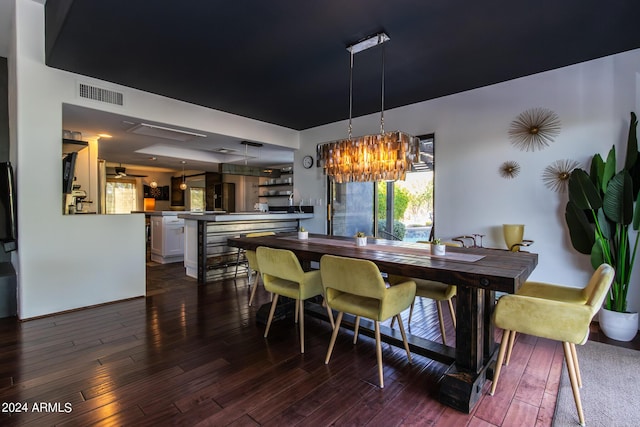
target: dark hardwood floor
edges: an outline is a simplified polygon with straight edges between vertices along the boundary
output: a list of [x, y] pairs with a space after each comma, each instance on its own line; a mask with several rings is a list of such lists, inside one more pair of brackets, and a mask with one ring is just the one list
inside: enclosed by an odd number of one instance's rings
[[[469, 426], [551, 426], [563, 358], [560, 344], [519, 334], [510, 365], [503, 372], [496, 396], [484, 395], [472, 414], [463, 414], [436, 401], [437, 383], [446, 366], [415, 354], [410, 365], [403, 350], [383, 344], [385, 389], [378, 389], [374, 340], [362, 336], [354, 347], [351, 332], [341, 331], [329, 366], [323, 363], [331, 331], [328, 324], [308, 316], [305, 321], [306, 353], [300, 355], [297, 329], [289, 319], [273, 324], [269, 338], [263, 339], [264, 326], [256, 323], [257, 308], [269, 299], [261, 287], [254, 307], [247, 307], [249, 293], [245, 278], [198, 286], [194, 279], [186, 278], [181, 263], [165, 265], [147, 264], [148, 297], [21, 322], [11, 319], [0, 319], [0, 424], [40, 426], [52, 425], [133, 425], [137, 426], [178, 425], [251, 426], [314, 425], [389, 426], [402, 425]], [[410, 333], [438, 340], [437, 314], [431, 300], [417, 302]], [[454, 330], [448, 319], [448, 338], [454, 342]], [[591, 338], [603, 341], [595, 325]], [[640, 349], [639, 339], [625, 345]]]

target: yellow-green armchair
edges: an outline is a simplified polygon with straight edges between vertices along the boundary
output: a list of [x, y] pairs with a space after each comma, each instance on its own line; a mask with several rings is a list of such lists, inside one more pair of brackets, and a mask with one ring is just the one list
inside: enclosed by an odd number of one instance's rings
[[510, 340], [510, 335], [518, 332], [540, 337], [559, 341], [563, 343], [565, 359], [580, 423], [584, 427], [585, 421], [579, 391], [581, 380], [575, 344], [584, 344], [588, 338], [590, 322], [600, 308], [614, 278], [615, 273], [613, 267], [603, 263], [594, 273], [584, 291], [587, 297], [586, 301], [561, 301], [522, 295], [506, 295], [500, 298], [495, 308], [493, 316], [495, 325], [504, 330], [490, 394], [494, 394], [496, 389], [507, 346]]
[[[299, 321], [300, 337], [300, 351], [304, 354], [304, 300], [323, 294], [323, 289], [319, 270], [304, 272], [294, 253], [288, 250], [270, 248], [260, 246], [256, 251], [259, 268], [262, 276], [265, 289], [273, 294], [273, 299], [264, 335], [266, 339], [272, 322], [279, 295], [295, 299], [299, 315], [295, 317]], [[333, 327], [333, 315], [328, 305], [326, 308]]]
[[[431, 280], [413, 278], [409, 279], [401, 276], [389, 275], [389, 281], [391, 284], [403, 280], [413, 280], [416, 284], [416, 297], [422, 297], [431, 299], [435, 301], [436, 305], [442, 341], [446, 346], [446, 335], [442, 307], [441, 302], [447, 301], [454, 330], [456, 327], [456, 318], [452, 298], [456, 295], [457, 289], [455, 285]], [[415, 303], [415, 299], [411, 305], [408, 320], [408, 325], [410, 325], [412, 318]], [[461, 247], [460, 243], [446, 242], [444, 244], [451, 247]], [[424, 241], [418, 241], [417, 243], [431, 243]], [[396, 320], [395, 319], [391, 323], [392, 328]]]
[[[373, 320], [375, 325], [376, 350], [380, 387], [384, 387], [381, 344], [379, 322], [395, 317], [398, 321], [408, 359], [411, 363], [411, 356], [404, 328], [399, 314], [410, 306], [415, 297], [415, 282], [410, 279], [387, 288], [378, 268], [372, 261], [327, 255], [323, 255], [320, 262], [320, 268], [327, 305], [339, 312], [336, 319], [336, 326], [333, 331], [325, 361], [328, 365], [333, 350], [341, 321], [344, 313], [354, 314], [358, 320], [361, 316]], [[357, 337], [357, 325], [355, 333]]]

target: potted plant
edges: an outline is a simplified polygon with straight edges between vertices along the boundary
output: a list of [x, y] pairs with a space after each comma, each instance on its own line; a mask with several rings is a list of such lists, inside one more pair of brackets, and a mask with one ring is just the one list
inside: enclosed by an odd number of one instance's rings
[[605, 162], [599, 154], [593, 156], [589, 173], [579, 168], [573, 170], [569, 179], [569, 200], [566, 206], [565, 217], [568, 226], [573, 247], [581, 253], [590, 255], [592, 265], [595, 269], [602, 263], [607, 263], [615, 267], [616, 275], [600, 314], [600, 327], [607, 336], [616, 340], [629, 341], [636, 335], [638, 328], [638, 313], [627, 313], [627, 294], [638, 245], [638, 233], [630, 239], [630, 228], [637, 231], [640, 225], [640, 204], [638, 199], [640, 186], [640, 167], [636, 134], [637, 120], [636, 116], [632, 111], [628, 137], [626, 157], [624, 167], [616, 173], [616, 160], [615, 145], [609, 152]]
[[363, 232], [358, 231], [355, 236], [356, 240], [356, 246], [366, 246], [367, 242], [367, 238], [365, 233]]
[[442, 256], [445, 255], [445, 244], [438, 238], [434, 238], [431, 243], [433, 250], [433, 255], [438, 255]]
[[298, 239], [303, 240], [307, 240], [308, 238], [308, 232], [302, 225], [299, 229], [298, 234]]

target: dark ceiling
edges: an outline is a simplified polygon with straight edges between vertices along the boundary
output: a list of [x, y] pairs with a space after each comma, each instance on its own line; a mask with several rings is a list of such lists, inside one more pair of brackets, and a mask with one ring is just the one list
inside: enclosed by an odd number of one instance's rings
[[[386, 109], [444, 96], [640, 47], [640, 1], [564, 0], [515, 1], [511, 0], [464, 1], [444, 0], [401, 1], [379, 0], [328, 0], [322, 1], [266, 0], [207, 1], [199, 0], [102, 0], [47, 0], [46, 5], [46, 61], [49, 66], [294, 129], [300, 130], [348, 118], [349, 56], [346, 46], [384, 30], [392, 39], [385, 45]], [[380, 111], [381, 50], [380, 46], [355, 55], [353, 106], [353, 117]]]

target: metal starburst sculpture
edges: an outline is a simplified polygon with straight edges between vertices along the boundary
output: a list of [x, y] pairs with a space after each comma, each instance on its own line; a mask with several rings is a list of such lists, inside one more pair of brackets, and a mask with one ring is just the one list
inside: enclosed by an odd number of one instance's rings
[[512, 144], [523, 151], [531, 151], [540, 150], [548, 146], [560, 132], [561, 126], [559, 116], [551, 110], [544, 108], [534, 108], [525, 111], [518, 115], [511, 123], [508, 134]]
[[500, 175], [504, 178], [511, 179], [516, 177], [520, 172], [520, 166], [517, 162], [513, 161], [505, 161], [500, 167], [499, 171]]
[[545, 186], [554, 191], [559, 192], [567, 192], [568, 181], [572, 172], [579, 164], [576, 160], [564, 159], [562, 160], [558, 160], [551, 164], [545, 168], [542, 177]]

